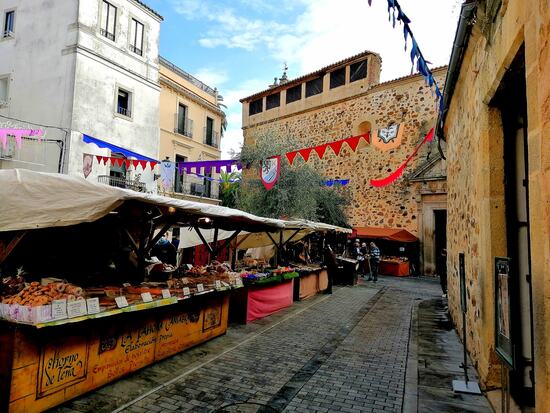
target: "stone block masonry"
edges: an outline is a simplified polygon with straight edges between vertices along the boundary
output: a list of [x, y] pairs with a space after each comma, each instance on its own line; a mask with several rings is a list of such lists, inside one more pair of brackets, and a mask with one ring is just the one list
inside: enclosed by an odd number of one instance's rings
[[[347, 212], [351, 226], [369, 226], [403, 228], [418, 236], [421, 210], [422, 194], [446, 193], [445, 178], [415, 183], [402, 179], [384, 188], [375, 188], [370, 185], [370, 179], [384, 177], [398, 168], [435, 123], [437, 112], [437, 105], [431, 91], [420, 76], [415, 75], [373, 86], [365, 92], [324, 105], [318, 105], [273, 120], [255, 124], [253, 116], [248, 119], [248, 127], [244, 128], [245, 144], [251, 144], [257, 136], [264, 134], [291, 137], [297, 148], [309, 147], [397, 124], [403, 132], [392, 142], [386, 144], [378, 138], [372, 140], [371, 144], [361, 143], [355, 154], [345, 144], [337, 157], [329, 148], [321, 161], [313, 152], [309, 160], [329, 178], [350, 179], [349, 188], [352, 200]], [[436, 142], [423, 147], [417, 158], [407, 168], [405, 176], [426, 161], [429, 153], [433, 158], [437, 153]], [[441, 68], [434, 71], [438, 84], [442, 86], [447, 68]], [[303, 161], [298, 155], [294, 166], [299, 168]]]

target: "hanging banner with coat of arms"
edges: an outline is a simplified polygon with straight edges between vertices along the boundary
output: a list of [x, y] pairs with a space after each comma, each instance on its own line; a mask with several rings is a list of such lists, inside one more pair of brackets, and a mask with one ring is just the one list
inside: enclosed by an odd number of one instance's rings
[[266, 190], [272, 189], [278, 179], [280, 174], [281, 162], [281, 156], [276, 156], [268, 158], [262, 161], [260, 171], [260, 178]]

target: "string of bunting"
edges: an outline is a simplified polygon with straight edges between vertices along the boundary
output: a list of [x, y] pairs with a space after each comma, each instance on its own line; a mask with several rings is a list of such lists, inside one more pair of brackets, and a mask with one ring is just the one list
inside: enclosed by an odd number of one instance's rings
[[345, 186], [349, 184], [350, 180], [351, 179], [331, 179], [324, 182], [323, 181], [323, 186], [325, 186], [329, 187], [341, 185], [341, 186]]
[[392, 183], [400, 177], [408, 163], [412, 160], [424, 143], [432, 141], [434, 134], [434, 129], [432, 128], [424, 138], [423, 140], [407, 158], [400, 167], [388, 176], [382, 179], [374, 179], [370, 180], [371, 185], [375, 187], [381, 187], [386, 186]]
[[[423, 76], [430, 88], [434, 87], [436, 97], [439, 101], [440, 111], [443, 111], [443, 96], [441, 91], [435, 80], [432, 72], [428, 66], [428, 62], [424, 57], [419, 47], [415, 37], [410, 27], [411, 21], [403, 11], [397, 0], [387, 0], [388, 6], [388, 17], [395, 29], [396, 21], [403, 25], [403, 32], [405, 44], [405, 51], [407, 51], [407, 46], [408, 38], [410, 38], [412, 44], [410, 53], [411, 65], [412, 63], [411, 74], [415, 66], [415, 61], [417, 71]], [[372, 5], [372, 0], [368, 0], [369, 7]]]
[[21, 149], [22, 145], [22, 137], [37, 137], [40, 142], [44, 134], [44, 131], [40, 129], [32, 129], [10, 128], [0, 128], [0, 141], [4, 150], [7, 149], [8, 139], [7, 141], [8, 136], [14, 137], [16, 144], [17, 149]]
[[327, 148], [331, 148], [334, 153], [338, 156], [340, 154], [343, 144], [345, 143], [349, 146], [351, 150], [355, 152], [359, 144], [361, 139], [365, 139], [366, 143], [370, 143], [370, 133], [350, 137], [336, 141], [312, 147], [300, 149], [295, 151], [287, 152], [285, 156], [292, 167], [298, 153], [307, 163], [310, 158], [311, 153], [314, 152], [318, 155], [319, 159], [323, 159], [326, 153]]

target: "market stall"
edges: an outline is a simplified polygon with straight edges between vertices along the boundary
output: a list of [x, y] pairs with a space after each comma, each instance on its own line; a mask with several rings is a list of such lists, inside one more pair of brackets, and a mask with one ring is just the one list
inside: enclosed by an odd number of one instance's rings
[[[238, 322], [248, 322], [264, 317], [291, 305], [292, 301], [309, 298], [329, 288], [329, 272], [323, 265], [323, 245], [316, 245], [318, 263], [293, 262], [287, 249], [288, 245], [294, 245], [315, 234], [323, 236], [329, 233], [348, 234], [352, 230], [327, 224], [303, 220], [281, 221], [283, 229], [276, 234], [265, 232], [248, 233], [243, 231], [231, 242], [233, 267], [241, 268], [246, 289], [231, 294], [230, 320]], [[181, 228], [180, 233], [180, 248], [184, 249], [199, 245], [204, 240], [213, 244], [215, 235], [212, 230], [193, 231], [192, 228]], [[281, 271], [275, 267], [283, 261], [288, 266], [286, 275], [282, 278], [269, 275], [274, 271]], [[218, 232], [217, 240], [230, 238], [231, 232]], [[247, 251], [243, 261], [238, 259], [238, 250]], [[295, 278], [292, 284], [287, 281], [290, 277]], [[257, 274], [261, 274], [256, 281]]]
[[270, 315], [292, 305], [293, 301], [294, 281], [298, 276], [297, 272], [290, 268], [279, 268], [271, 270], [263, 270], [262, 272], [250, 271], [244, 271], [240, 273], [242, 279], [245, 287], [231, 294], [231, 311], [230, 316], [232, 321], [243, 323], [247, 323]]
[[153, 258], [152, 251], [160, 244], [167, 229], [176, 226], [232, 231], [227, 243], [242, 231], [276, 231], [282, 228], [282, 223], [235, 210], [141, 193], [90, 183], [82, 179], [63, 175], [38, 173], [25, 170], [0, 170], [0, 268], [1, 272], [0, 298], [0, 411], [19, 412], [39, 412], [55, 406], [154, 362], [225, 333], [228, 319], [229, 291], [243, 287], [243, 279], [225, 264], [214, 261], [217, 250], [210, 247], [210, 265], [177, 267]]
[[355, 227], [349, 238], [358, 239], [362, 242], [367, 242], [367, 246], [370, 241], [376, 242], [382, 254], [379, 266], [379, 274], [390, 275], [402, 277], [408, 276], [414, 271], [411, 267], [418, 259], [418, 238], [414, 235], [404, 229], [369, 227]]
[[299, 277], [295, 280], [294, 291], [294, 301], [298, 301], [310, 298], [326, 290], [329, 282], [327, 269], [319, 267], [316, 268], [312, 267], [303, 267], [298, 270]]

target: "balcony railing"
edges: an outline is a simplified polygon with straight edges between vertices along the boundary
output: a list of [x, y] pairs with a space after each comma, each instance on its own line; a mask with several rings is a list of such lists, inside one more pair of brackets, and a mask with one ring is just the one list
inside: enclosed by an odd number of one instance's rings
[[179, 122], [179, 118], [177, 112], [175, 115], [175, 125], [174, 132], [178, 134], [186, 136], [190, 138], [194, 137], [193, 136], [193, 120], [188, 118], [185, 118], [183, 122]]
[[146, 187], [145, 183], [133, 181], [125, 178], [115, 177], [107, 175], [99, 175], [98, 178], [98, 182], [102, 184], [109, 185], [115, 187], [133, 190], [137, 192], [146, 192]]
[[210, 87], [190, 74], [179, 68], [169, 61], [164, 58], [159, 56], [160, 63], [169, 68], [180, 76], [187, 80], [202, 90], [215, 97], [217, 94], [216, 90]]
[[217, 148], [219, 148], [220, 143], [219, 140], [219, 132], [212, 131], [211, 130], [209, 134], [206, 125], [203, 129], [203, 143], [210, 146]]
[[134, 53], [139, 55], [142, 56], [142, 50], [139, 48], [133, 45], [130, 45], [130, 50]]
[[199, 178], [196, 179], [187, 177], [182, 181], [174, 183], [174, 193], [177, 194], [190, 195], [207, 198], [214, 199], [218, 199], [219, 190], [219, 186], [217, 182], [212, 181], [205, 184], [203, 180]]
[[118, 107], [117, 110], [118, 113], [124, 116], [131, 117], [131, 110], [127, 108], [122, 107]]
[[115, 36], [114, 33], [111, 33], [104, 29], [100, 29], [100, 33], [102, 36], [107, 38], [113, 41], [115, 40]]

